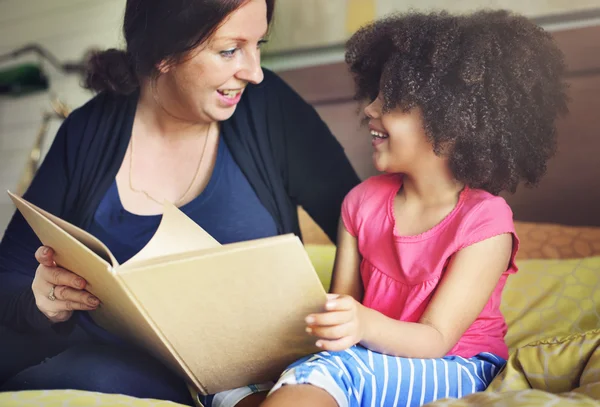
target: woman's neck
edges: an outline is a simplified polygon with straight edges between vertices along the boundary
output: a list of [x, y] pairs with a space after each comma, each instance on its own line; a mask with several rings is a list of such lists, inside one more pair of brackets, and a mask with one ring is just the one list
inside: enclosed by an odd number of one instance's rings
[[156, 96], [149, 81], [142, 85], [136, 113], [136, 120], [139, 120], [139, 124], [145, 134], [153, 136], [164, 137], [194, 137], [200, 134], [205, 134], [212, 123], [202, 122], [194, 122], [179, 118], [165, 109]]

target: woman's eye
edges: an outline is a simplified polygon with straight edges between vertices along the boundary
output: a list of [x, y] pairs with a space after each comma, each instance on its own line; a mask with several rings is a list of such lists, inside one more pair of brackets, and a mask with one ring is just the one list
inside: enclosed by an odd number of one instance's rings
[[259, 49], [265, 44], [269, 41], [267, 40], [260, 40], [258, 43], [257, 48], [259, 48]]
[[220, 55], [224, 57], [229, 58], [233, 56], [237, 50], [237, 48], [232, 48], [234, 49], [225, 50], [220, 52]]

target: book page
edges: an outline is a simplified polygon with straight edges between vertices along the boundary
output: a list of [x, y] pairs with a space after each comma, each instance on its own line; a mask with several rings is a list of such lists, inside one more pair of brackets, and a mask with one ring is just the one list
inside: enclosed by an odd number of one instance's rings
[[164, 256], [195, 251], [222, 246], [215, 239], [174, 205], [165, 202], [162, 219], [156, 232], [146, 246], [124, 264], [130, 266], [135, 263], [146, 260]]
[[278, 235], [254, 240], [231, 243], [224, 245], [177, 253], [170, 253], [151, 258], [140, 259], [133, 264], [130, 268], [128, 263], [122, 265], [119, 270], [121, 274], [137, 272], [137, 271], [150, 266], [165, 264], [175, 264], [182, 261], [191, 261], [196, 258], [222, 254], [223, 252], [232, 253], [241, 250], [246, 250], [251, 247], [262, 247], [266, 245], [271, 245], [285, 241], [295, 240], [297, 237], [291, 233], [284, 235]]
[[185, 371], [191, 383], [203, 394], [211, 394], [228, 389], [274, 380], [291, 363], [303, 356], [320, 351], [315, 345], [315, 338], [305, 332], [305, 317], [310, 313], [323, 311], [326, 300], [326, 293], [300, 240], [293, 234], [224, 245], [220, 248], [208, 249], [193, 257], [169, 256], [169, 260], [139, 263], [136, 269], [118, 274], [154, 323], [160, 330], [179, 362], [177, 366]]
[[[45, 211], [22, 198], [17, 196], [9, 191], [7, 191], [10, 197], [17, 208], [25, 218], [43, 244], [56, 250], [51, 243], [51, 235], [55, 235], [49, 227], [51, 223], [57, 228], [63, 231], [107, 263], [112, 268], [116, 268], [119, 264], [108, 248], [102, 242], [92, 235], [81, 229]], [[44, 241], [41, 235], [45, 236], [50, 241]]]

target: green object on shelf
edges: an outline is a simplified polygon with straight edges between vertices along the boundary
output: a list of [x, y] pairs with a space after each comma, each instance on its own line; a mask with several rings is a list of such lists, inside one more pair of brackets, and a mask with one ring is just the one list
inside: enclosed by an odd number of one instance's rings
[[20, 96], [49, 89], [49, 83], [48, 79], [44, 74], [38, 65], [28, 63], [13, 66], [3, 69], [0, 68], [0, 95]]

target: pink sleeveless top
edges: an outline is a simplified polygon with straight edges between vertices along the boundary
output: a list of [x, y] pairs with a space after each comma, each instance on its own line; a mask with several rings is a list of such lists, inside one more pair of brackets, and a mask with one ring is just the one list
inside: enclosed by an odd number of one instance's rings
[[514, 229], [512, 212], [505, 200], [481, 190], [465, 188], [461, 193], [457, 205], [446, 218], [430, 230], [416, 236], [401, 236], [396, 232], [393, 205], [394, 199], [402, 184], [402, 176], [395, 174], [386, 174], [370, 178], [354, 188], [345, 198], [342, 209], [343, 222], [349, 233], [357, 238], [358, 246], [362, 259], [360, 270], [365, 291], [363, 304], [382, 313], [388, 317], [407, 322], [418, 322], [425, 310], [437, 285], [444, 273], [451, 256], [463, 248], [499, 234], [509, 233], [513, 235], [513, 251], [510, 265], [501, 277], [490, 299], [478, 317], [448, 354], [468, 358], [483, 352], [489, 352], [506, 359], [509, 355], [504, 339], [507, 328], [499, 307], [502, 293], [508, 275], [518, 271], [514, 261], [520, 243]]

